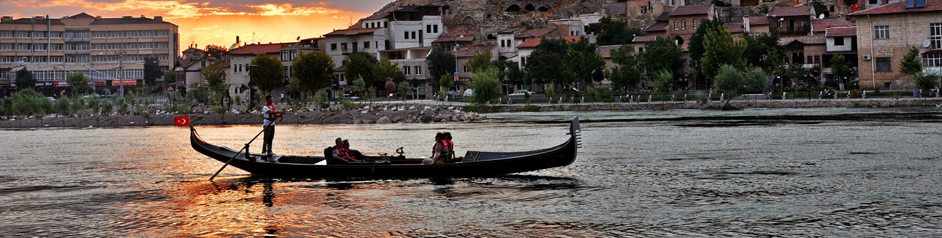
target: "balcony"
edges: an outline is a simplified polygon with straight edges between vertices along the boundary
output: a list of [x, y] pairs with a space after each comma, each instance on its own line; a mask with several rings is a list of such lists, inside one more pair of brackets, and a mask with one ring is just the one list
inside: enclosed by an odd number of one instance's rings
[[86, 37], [64, 37], [64, 41], [67, 42], [90, 42], [90, 38]]
[[65, 53], [68, 54], [90, 54], [90, 50], [65, 50]]

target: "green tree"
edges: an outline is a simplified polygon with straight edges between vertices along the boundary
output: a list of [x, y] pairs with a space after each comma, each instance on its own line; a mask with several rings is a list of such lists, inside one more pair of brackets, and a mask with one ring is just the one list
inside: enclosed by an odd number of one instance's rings
[[768, 76], [762, 68], [757, 67], [753, 67], [745, 73], [744, 78], [744, 86], [748, 92], [766, 92], [769, 88], [768, 80]]
[[912, 76], [916, 87], [927, 93], [934, 88], [938, 87], [939, 83], [938, 78], [941, 76], [935, 72], [927, 73], [919, 72]]
[[445, 91], [446, 89], [450, 90], [450, 87], [454, 86], [453, 83], [453, 76], [449, 74], [445, 74], [440, 77], [439, 84], [441, 87], [441, 89], [439, 90]]
[[720, 26], [725, 24], [718, 18], [716, 18], [711, 20], [707, 19], [701, 19], [700, 25], [698, 25], [694, 35], [691, 36], [688, 43], [691, 61], [689, 65], [695, 69], [695, 70], [700, 71], [701, 69], [700, 63], [706, 51], [704, 42], [707, 32], [714, 31]]
[[468, 61], [467, 65], [470, 71], [475, 74], [478, 72], [485, 70], [492, 66], [491, 60], [492, 56], [491, 51], [479, 51], [472, 57]]
[[219, 64], [211, 64], [202, 70], [201, 74], [203, 78], [207, 83], [210, 90], [214, 92], [216, 96], [220, 98], [220, 104], [222, 104], [225, 100], [228, 95], [228, 90], [229, 86], [225, 82], [225, 71], [223, 67]]
[[658, 37], [655, 41], [649, 42], [645, 45], [645, 49], [638, 57], [641, 63], [641, 67], [650, 74], [663, 70], [668, 70], [673, 71], [681, 66], [681, 62], [680, 58], [682, 54], [680, 47], [670, 40]]
[[252, 67], [249, 72], [250, 80], [256, 87], [263, 91], [270, 93], [270, 91], [282, 84], [285, 78], [284, 73], [283, 65], [277, 57], [267, 54], [261, 53], [256, 55], [254, 59], [251, 62]]
[[661, 93], [667, 93], [671, 91], [673, 87], [674, 83], [674, 78], [672, 72], [666, 69], [662, 69], [655, 72], [654, 78], [654, 91]]
[[147, 85], [151, 85], [151, 86], [155, 85], [157, 79], [163, 75], [163, 73], [159, 66], [159, 61], [156, 57], [150, 56], [144, 57], [144, 84]]
[[624, 45], [616, 49], [611, 52], [612, 57], [612, 61], [617, 65], [613, 67], [609, 76], [612, 82], [613, 86], [626, 89], [633, 89], [637, 87], [641, 79], [641, 72], [637, 58], [634, 54], [634, 48], [629, 45]]
[[715, 86], [718, 90], [723, 91], [726, 95], [726, 105], [724, 105], [724, 110], [728, 105], [730, 100], [734, 97], [740, 94], [744, 88], [745, 84], [745, 80], [743, 74], [737, 69], [733, 65], [724, 64], [719, 67], [717, 74], [715, 77]]
[[396, 81], [401, 81], [405, 80], [404, 74], [398, 64], [391, 62], [388, 58], [380, 60], [375, 69], [374, 75], [376, 76], [379, 82], [384, 83], [387, 78]]
[[297, 91], [304, 93], [313, 93], [325, 88], [329, 87], [334, 79], [334, 70], [335, 66], [330, 56], [323, 52], [319, 51], [309, 53], [302, 53], [296, 58], [292, 64], [292, 73], [298, 80]]
[[386, 81], [384, 80], [379, 80], [375, 75], [378, 60], [371, 55], [363, 52], [351, 53], [344, 62], [346, 76], [349, 78], [353, 78], [362, 77], [366, 85], [373, 86]]
[[363, 95], [362, 92], [367, 88], [365, 79], [361, 76], [358, 76], [354, 79], [353, 84], [353, 85], [356, 89], [358, 93], [359, 91], [361, 97], [365, 97], [367, 95]]
[[538, 84], [551, 83], [560, 83], [573, 82], [575, 77], [568, 63], [568, 43], [561, 39], [543, 39], [527, 60], [525, 77], [527, 81]]
[[507, 60], [500, 60], [492, 62], [498, 71], [498, 78], [502, 83], [507, 84], [515, 85], [520, 85], [524, 84], [524, 73], [520, 69], [517, 63], [513, 61]]
[[593, 73], [605, 68], [605, 62], [597, 50], [597, 45], [589, 43], [588, 39], [582, 38], [578, 41], [568, 45], [570, 45], [568, 54], [569, 58], [568, 63], [573, 66], [569, 68], [573, 73], [578, 81], [580, 90], [585, 90], [589, 80], [593, 78]]
[[35, 88], [36, 80], [33, 74], [24, 67], [16, 72], [15, 79], [16, 87], [21, 90], [24, 89], [30, 89]]
[[643, 35], [645, 33], [639, 28], [629, 28], [626, 22], [612, 19], [612, 18], [606, 16], [597, 23], [589, 24], [587, 32], [595, 33], [597, 36], [597, 45], [618, 45], [631, 44], [635, 36]]
[[777, 30], [774, 30], [770, 33], [764, 33], [754, 37], [749, 34], [743, 34], [745, 45], [743, 56], [747, 62], [751, 63], [754, 66], [759, 67], [771, 72], [771, 67], [778, 64], [780, 62], [774, 61], [773, 63], [773, 58], [777, 60], [781, 58], [781, 57], [774, 58], [772, 52], [782, 52], [782, 46], [779, 45], [780, 36]]
[[724, 25], [719, 27], [714, 31], [708, 31], [704, 39], [704, 43], [705, 51], [704, 56], [701, 60], [703, 74], [708, 77], [715, 77], [718, 73], [719, 68], [723, 65], [729, 65], [740, 70], [745, 68], [746, 64], [745, 60], [743, 56], [745, 45], [743, 41], [738, 42], [733, 39], [732, 35]]
[[68, 76], [66, 80], [72, 90], [73, 98], [77, 94], [81, 94], [91, 90], [89, 83], [89, 79], [81, 72], [75, 72]]
[[397, 91], [400, 95], [401, 96], [403, 101], [407, 100], [406, 99], [406, 96], [412, 93], [412, 88], [411, 84], [406, 81], [401, 81], [397, 86]]
[[907, 75], [914, 76], [918, 73], [922, 72], [923, 67], [920, 61], [919, 56], [919, 52], [918, 47], [912, 46], [909, 50], [904, 56], [900, 63], [900, 68], [903, 73]]
[[[450, 78], [452, 74], [456, 69], [455, 55], [449, 49], [445, 47], [440, 45], [435, 45], [425, 61], [428, 62], [429, 74], [434, 76], [437, 75], [448, 75]], [[440, 85], [439, 86], [445, 87], [447, 86]]]
[[170, 70], [168, 71], [166, 71], [163, 75], [164, 82], [167, 84], [172, 84], [176, 82], [176, 76], [174, 71]]
[[844, 81], [844, 77], [850, 75], [850, 68], [846, 64], [844, 55], [837, 55], [831, 58], [831, 70], [833, 75], [835, 79], [842, 83], [848, 83]]
[[500, 96], [500, 83], [497, 79], [497, 68], [489, 67], [476, 73], [475, 79], [470, 86], [474, 91], [474, 93], [471, 98], [471, 101], [476, 104], [481, 105], [486, 104]]

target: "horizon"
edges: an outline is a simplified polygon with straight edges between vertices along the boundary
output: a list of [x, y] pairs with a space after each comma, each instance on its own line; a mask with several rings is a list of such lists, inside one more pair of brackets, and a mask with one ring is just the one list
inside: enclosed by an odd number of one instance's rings
[[370, 15], [392, 1], [349, 0], [345, 1], [331, 0], [316, 2], [289, 0], [258, 2], [247, 1], [205, 2], [180, 0], [162, 1], [122, 0], [86, 0], [70, 1], [54, 0], [50, 1], [32, 0], [0, 0], [0, 5], [12, 7], [0, 9], [0, 16], [9, 16], [15, 19], [39, 16], [48, 16], [53, 19], [84, 13], [105, 18], [118, 18], [126, 16], [153, 18], [160, 15], [164, 21], [178, 26], [179, 40], [179, 53], [194, 44], [200, 49], [204, 49], [206, 45], [215, 45], [228, 48], [235, 43], [237, 35], [244, 44], [259, 43], [276, 43], [295, 42], [299, 39], [320, 37], [336, 29], [344, 29], [361, 19]]

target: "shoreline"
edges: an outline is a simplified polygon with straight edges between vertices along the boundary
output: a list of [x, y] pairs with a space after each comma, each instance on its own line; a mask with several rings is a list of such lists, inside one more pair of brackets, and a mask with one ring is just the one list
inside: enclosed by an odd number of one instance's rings
[[[281, 124], [377, 124], [400, 123], [441, 123], [456, 122], [463, 123], [487, 120], [486, 115], [460, 110], [468, 103], [417, 100], [404, 102], [386, 102], [374, 103], [373, 107], [365, 106], [350, 110], [309, 110], [291, 111], [287, 112]], [[59, 128], [119, 127], [152, 126], [174, 126], [174, 116], [190, 115], [191, 125], [255, 125], [261, 123], [261, 114], [257, 112], [249, 113], [229, 113], [221, 114], [203, 111], [205, 113], [180, 114], [159, 112], [146, 117], [141, 115], [124, 115], [48, 116], [43, 119], [15, 117], [0, 117], [0, 129]], [[772, 101], [764, 100], [735, 100], [730, 102], [731, 106], [738, 108], [905, 108], [919, 108], [942, 107], [942, 98], [907, 98], [895, 99], [881, 98], [877, 99], [825, 99]], [[629, 111], [640, 110], [657, 111], [681, 109], [719, 110], [726, 102], [711, 101], [707, 103], [687, 102], [655, 102], [609, 103], [517, 104], [492, 106], [493, 112], [554, 111]]]

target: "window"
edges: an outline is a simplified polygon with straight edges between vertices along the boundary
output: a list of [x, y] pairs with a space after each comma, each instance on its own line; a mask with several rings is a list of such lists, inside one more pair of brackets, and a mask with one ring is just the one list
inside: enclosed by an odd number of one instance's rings
[[821, 60], [820, 56], [814, 56], [814, 64], [819, 64], [821, 63], [820, 59]]
[[693, 26], [692, 24], [693, 29], [696, 29], [698, 24], [698, 20], [696, 19], [693, 20]]
[[439, 33], [439, 27], [436, 23], [436, 25], [433, 25], [433, 33]]
[[0, 50], [13, 50], [14, 48], [14, 44], [12, 43], [3, 43], [5, 44], [0, 44]]
[[469, 69], [467, 65], [464, 65], [463, 68], [464, 73], [465, 72], [469, 72]]
[[930, 24], [930, 39], [931, 45], [930, 43], [932, 49], [942, 49], [942, 23], [934, 23]]
[[875, 26], [874, 28], [875, 34], [874, 38], [877, 39], [886, 39], [890, 38], [890, 33], [889, 28], [887, 25], [883, 25], [881, 26]]
[[675, 20], [673, 26], [673, 30], [676, 31], [680, 28], [677, 27], [679, 27], [678, 20]]
[[93, 32], [92, 33], [92, 38], [106, 38], [107, 36], [107, 32], [103, 31], [95, 31]]
[[370, 46], [369, 42], [363, 42], [363, 48], [365, 49], [369, 49], [370, 47]]
[[347, 43], [341, 43], [341, 51], [347, 52], [346, 51], [348, 50]]
[[878, 0], [869, 0], [869, 4], [867, 5], [876, 5], [878, 4]]
[[402, 70], [404, 75], [410, 75], [410, 67], [408, 66], [402, 66]]
[[932, 54], [928, 53], [927, 54], [923, 54], [922, 57], [924, 62], [922, 63], [927, 67], [942, 67], [942, 53], [936, 53]]
[[155, 36], [160, 37], [167, 37], [169, 34], [170, 33], [166, 30], [157, 30], [159, 31], [155, 31]]
[[892, 62], [890, 57], [877, 57], [876, 60], [877, 72], [891, 72], [892, 70], [891, 68]]
[[14, 35], [13, 31], [0, 31], [0, 38], [13, 38]]
[[414, 31], [412, 32], [410, 33], [412, 33], [411, 37], [413, 37], [410, 39], [417, 39], [416, 34], [416, 32]]
[[336, 43], [332, 43], [331, 45], [331, 49], [332, 51], [336, 51], [337, 49], [337, 45]]
[[686, 30], [686, 21], [685, 19], [681, 21], [682, 23], [682, 30]]
[[843, 46], [845, 43], [844, 37], [835, 37], [834, 40], [834, 45], [837, 46]]
[[422, 71], [421, 66], [414, 66], [414, 70], [416, 75], [422, 75]]
[[640, 13], [645, 14], [647, 13], [647, 9], [646, 6], [641, 6], [640, 9]]
[[426, 25], [426, 33], [432, 33], [431, 25]]

